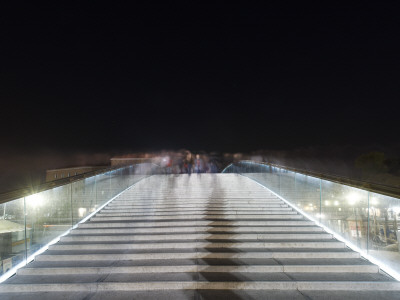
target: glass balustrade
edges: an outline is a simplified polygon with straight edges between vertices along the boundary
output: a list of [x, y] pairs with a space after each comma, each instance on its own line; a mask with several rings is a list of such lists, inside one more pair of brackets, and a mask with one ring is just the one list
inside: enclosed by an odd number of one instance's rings
[[388, 196], [367, 190], [327, 180], [313, 176], [267, 164], [256, 163], [248, 161], [243, 161], [229, 166], [222, 172], [229, 173], [239, 173], [256, 181], [289, 202], [293, 206], [326, 227], [340, 238], [344, 239], [349, 245], [377, 263], [386, 271], [398, 279], [400, 278], [400, 248], [399, 244], [400, 234], [399, 221], [400, 215], [400, 199]]
[[20, 198], [7, 203], [0, 204], [0, 257], [1, 261], [0, 266], [1, 274], [6, 272], [14, 266], [22, 263], [26, 261], [27, 249], [27, 245], [30, 245], [30, 237], [32, 234], [32, 229], [26, 226], [25, 213], [25, 198]]
[[27, 196], [0, 204], [0, 275], [5, 274], [3, 278], [7, 276], [6, 272], [13, 273], [12, 269], [26, 264], [39, 251], [43, 251], [49, 243], [53, 242], [107, 202], [130, 186], [149, 175], [160, 173], [157, 165], [145, 163], [109, 170], [103, 173], [77, 180], [71, 177], [68, 183]]

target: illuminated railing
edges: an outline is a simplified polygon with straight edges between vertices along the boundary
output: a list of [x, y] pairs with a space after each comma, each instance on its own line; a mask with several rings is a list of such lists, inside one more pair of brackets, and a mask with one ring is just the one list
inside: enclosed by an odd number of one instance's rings
[[[95, 173], [76, 176], [35, 188], [38, 192], [29, 194], [28, 189], [6, 194], [1, 196], [0, 213], [0, 282], [12, 275], [17, 269], [32, 260], [34, 256], [46, 250], [48, 245], [57, 241], [59, 237], [67, 233], [76, 225], [89, 217], [117, 195], [143, 178], [159, 172], [159, 166], [148, 163], [133, 165], [105, 170], [101, 173]], [[7, 197], [11, 197], [14, 199], [7, 202]], [[52, 184], [56, 186], [51, 188]]]
[[269, 164], [257, 163], [249, 161], [242, 161], [230, 165], [222, 172], [227, 173], [239, 173], [252, 179], [269, 189], [302, 213], [332, 233], [339, 239], [345, 242], [350, 247], [358, 251], [365, 257], [378, 265], [385, 271], [400, 281], [400, 248], [399, 244], [400, 234], [399, 227], [400, 219], [400, 198], [388, 196], [399, 192], [395, 189], [377, 185], [371, 188], [371, 184], [367, 184], [329, 175], [323, 176], [304, 174], [293, 169], [285, 168]]

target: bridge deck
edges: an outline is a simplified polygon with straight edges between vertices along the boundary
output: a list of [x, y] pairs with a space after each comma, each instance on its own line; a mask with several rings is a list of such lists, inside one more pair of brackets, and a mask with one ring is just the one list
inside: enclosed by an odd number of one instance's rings
[[283, 201], [267, 190], [249, 179], [235, 174], [194, 174], [190, 175], [156, 175], [143, 180], [117, 198], [93, 217], [66, 236], [13, 277], [0, 286], [1, 299], [163, 299], [212, 299], [216, 298], [237, 299], [357, 299], [398, 299], [400, 294], [400, 283], [379, 272], [378, 267], [361, 258], [359, 254], [353, 251], [295, 211]]

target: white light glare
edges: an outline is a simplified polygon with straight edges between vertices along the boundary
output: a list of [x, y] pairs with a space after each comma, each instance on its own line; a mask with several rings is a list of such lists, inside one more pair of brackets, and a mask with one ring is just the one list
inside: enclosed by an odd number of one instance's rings
[[86, 213], [87, 209], [86, 208], [82, 208], [82, 207], [78, 209], [79, 217], [83, 217]]
[[39, 207], [43, 205], [44, 200], [42, 196], [43, 195], [38, 194], [34, 194], [26, 197], [27, 205], [28, 205], [34, 208]]
[[372, 197], [370, 201], [370, 202], [372, 205], [376, 205], [380, 203], [379, 202], [375, 197]]
[[348, 194], [346, 198], [347, 198], [348, 202], [350, 205], [354, 205], [360, 200], [360, 196], [356, 193], [352, 193]]

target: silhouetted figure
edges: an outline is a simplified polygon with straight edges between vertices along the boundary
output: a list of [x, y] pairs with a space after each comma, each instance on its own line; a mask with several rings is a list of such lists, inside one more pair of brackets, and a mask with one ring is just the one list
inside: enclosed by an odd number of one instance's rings
[[204, 168], [204, 163], [202, 159], [201, 159], [199, 154], [197, 154], [195, 159], [194, 162], [194, 172], [196, 172], [198, 174], [203, 172]]
[[192, 154], [188, 151], [187, 151], [185, 156], [184, 163], [184, 172], [189, 174], [190, 176], [192, 168], [194, 162]]

